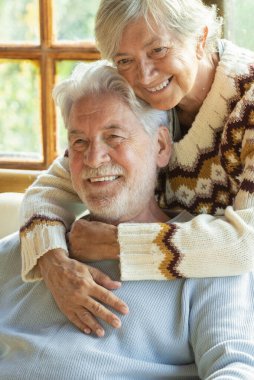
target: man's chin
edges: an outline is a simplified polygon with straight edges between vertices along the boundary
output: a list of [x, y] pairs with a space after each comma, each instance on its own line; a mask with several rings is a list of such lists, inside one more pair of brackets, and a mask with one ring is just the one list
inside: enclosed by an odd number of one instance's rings
[[117, 222], [121, 216], [119, 211], [121, 211], [119, 209], [114, 202], [103, 199], [101, 200], [93, 200], [92, 202], [87, 200], [85, 203], [87, 207], [90, 212], [91, 218], [94, 220], [106, 223], [113, 224], [117, 223]]

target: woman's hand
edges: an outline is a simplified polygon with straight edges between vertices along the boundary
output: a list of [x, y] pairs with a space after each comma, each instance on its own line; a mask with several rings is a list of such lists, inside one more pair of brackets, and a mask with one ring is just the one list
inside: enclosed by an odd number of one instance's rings
[[119, 259], [120, 247], [117, 238], [117, 227], [115, 226], [99, 222], [88, 221], [83, 219], [81, 219], [74, 222], [68, 235], [70, 255], [77, 260], [87, 262], [104, 260], [113, 259]]
[[129, 313], [127, 305], [107, 289], [113, 290], [119, 288], [121, 284], [117, 281], [113, 281], [106, 275], [97, 269], [89, 266], [67, 257], [65, 251], [61, 249], [55, 249], [48, 252], [39, 259], [39, 265], [44, 281], [51, 292], [60, 310], [66, 315], [68, 319], [82, 331], [88, 334], [93, 332], [100, 337], [104, 335], [105, 331], [95, 318], [96, 317], [100, 318], [115, 328], [121, 327], [121, 322], [119, 318], [105, 307], [100, 302], [110, 306], [120, 313], [125, 314]]

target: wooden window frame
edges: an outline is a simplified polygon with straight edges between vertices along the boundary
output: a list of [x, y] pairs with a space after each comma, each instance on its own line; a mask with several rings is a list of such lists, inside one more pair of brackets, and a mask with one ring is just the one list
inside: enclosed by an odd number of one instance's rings
[[43, 160], [39, 162], [18, 159], [9, 162], [7, 158], [0, 160], [0, 168], [7, 169], [18, 169], [39, 170], [46, 169], [58, 155], [57, 149], [56, 132], [56, 116], [55, 107], [51, 95], [52, 89], [55, 83], [56, 71], [56, 65], [57, 61], [66, 60], [81, 60], [92, 61], [100, 58], [99, 52], [95, 47], [95, 43], [83, 41], [76, 43], [71, 41], [62, 43], [58, 41], [54, 41], [53, 30], [53, 0], [39, 0], [40, 45], [24, 44], [0, 44], [0, 59], [7, 59], [34, 60], [38, 62], [40, 67], [41, 115], [41, 127], [43, 150]]

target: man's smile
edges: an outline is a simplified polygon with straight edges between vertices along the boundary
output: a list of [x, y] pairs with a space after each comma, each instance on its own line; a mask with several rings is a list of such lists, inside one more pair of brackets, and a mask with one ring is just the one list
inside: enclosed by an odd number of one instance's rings
[[95, 177], [88, 178], [87, 180], [92, 183], [97, 182], [110, 182], [115, 180], [119, 178], [119, 175], [111, 175], [111, 176]]

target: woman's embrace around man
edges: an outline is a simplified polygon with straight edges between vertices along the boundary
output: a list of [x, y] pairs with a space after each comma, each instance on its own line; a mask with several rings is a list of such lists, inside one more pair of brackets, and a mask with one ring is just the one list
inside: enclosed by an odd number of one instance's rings
[[[132, 87], [136, 95], [154, 108], [168, 111], [171, 116], [173, 131], [173, 151], [169, 164], [160, 177], [156, 193], [158, 203], [163, 208], [184, 209], [196, 216], [191, 221], [184, 223], [134, 223], [122, 223], [117, 226], [80, 221], [74, 223], [71, 231], [69, 245], [72, 255], [82, 261], [107, 259], [117, 259], [120, 263], [122, 280], [174, 280], [178, 278], [210, 277], [239, 275], [254, 270], [254, 54], [220, 38], [221, 20], [217, 18], [214, 9], [206, 6], [200, 0], [102, 0], [98, 10], [95, 30], [97, 45], [103, 57], [109, 60]], [[21, 236], [22, 258], [22, 276], [25, 281], [35, 281], [41, 279], [40, 258], [44, 257], [44, 264], [60, 250], [67, 254], [66, 232], [77, 216], [76, 205], [83, 206], [71, 183], [68, 156], [58, 158], [47, 172], [41, 175], [34, 185], [27, 191], [23, 205]], [[72, 283], [61, 277], [56, 266], [53, 278], [47, 280], [47, 285], [58, 302], [64, 298], [65, 289]], [[88, 326], [94, 331], [93, 309], [88, 307], [87, 296], [80, 288], [82, 300], [80, 315], [84, 330]], [[99, 284], [111, 290], [118, 285], [101, 275]], [[76, 299], [68, 300], [70, 306], [76, 307]], [[72, 278], [74, 284], [76, 275], [73, 269]], [[62, 311], [70, 317], [63, 306]], [[137, 251], [140, 257], [136, 261]]]

